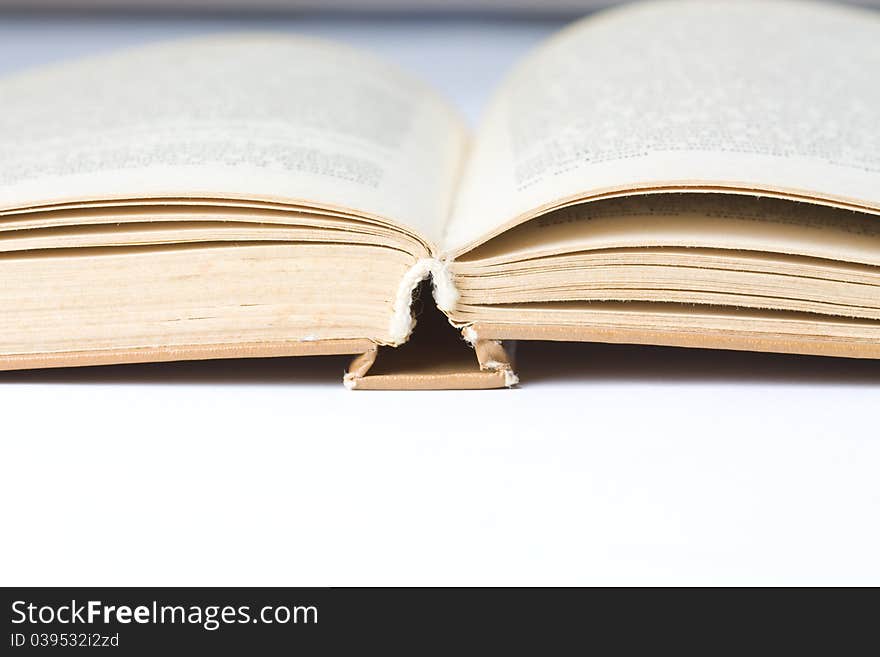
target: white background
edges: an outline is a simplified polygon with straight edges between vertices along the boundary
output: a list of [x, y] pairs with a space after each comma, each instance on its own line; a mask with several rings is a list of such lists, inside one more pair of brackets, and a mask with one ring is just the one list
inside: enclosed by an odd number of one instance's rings
[[[521, 388], [510, 391], [351, 393], [339, 383], [347, 358], [314, 358], [154, 365], [0, 374], [0, 585], [709, 584], [880, 584], [880, 363], [668, 349], [535, 343], [520, 345]], [[179, 35], [245, 28], [271, 28], [325, 35], [375, 50], [432, 82], [474, 121], [489, 91], [518, 56], [563, 23], [556, 21], [372, 18], [203, 19], [0, 16], [0, 74], [69, 56]]]

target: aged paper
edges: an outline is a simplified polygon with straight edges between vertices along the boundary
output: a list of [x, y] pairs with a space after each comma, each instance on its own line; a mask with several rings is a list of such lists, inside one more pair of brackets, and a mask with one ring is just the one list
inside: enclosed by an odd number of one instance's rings
[[880, 18], [862, 10], [789, 2], [677, 2], [645, 3], [584, 20], [561, 33], [524, 61], [499, 90], [479, 131], [443, 245], [447, 251], [458, 252], [543, 209], [608, 192], [679, 186], [729, 187], [840, 201], [844, 204], [880, 208], [880, 90]]

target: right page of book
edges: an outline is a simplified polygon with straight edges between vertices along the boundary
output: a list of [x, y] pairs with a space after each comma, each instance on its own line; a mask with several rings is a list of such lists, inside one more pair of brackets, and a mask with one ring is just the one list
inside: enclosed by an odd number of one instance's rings
[[702, 2], [686, 1], [642, 3], [585, 19], [557, 35], [522, 62], [498, 90], [482, 122], [443, 241], [447, 253], [459, 253], [542, 211], [569, 202], [620, 192], [677, 188], [737, 189], [836, 202], [848, 207], [880, 209], [880, 13], [809, 2], [774, 1]]

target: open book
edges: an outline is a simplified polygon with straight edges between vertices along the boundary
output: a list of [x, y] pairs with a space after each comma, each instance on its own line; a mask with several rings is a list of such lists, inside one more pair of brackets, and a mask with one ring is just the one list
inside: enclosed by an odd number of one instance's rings
[[[155, 46], [19, 74], [0, 83], [0, 367], [7, 369], [184, 359], [331, 354], [358, 354], [345, 378], [350, 387], [494, 387], [517, 381], [501, 341], [538, 339], [641, 343], [880, 358], [880, 21], [871, 11], [792, 2], [678, 2], [645, 3], [601, 13], [568, 27], [520, 63], [498, 90], [476, 134], [470, 135], [451, 107], [418, 81], [362, 52], [312, 39], [264, 34], [211, 37]], [[436, 304], [465, 338], [455, 340], [471, 364], [438, 360], [429, 340], [394, 367], [376, 368], [414, 332], [413, 293], [428, 279]]]

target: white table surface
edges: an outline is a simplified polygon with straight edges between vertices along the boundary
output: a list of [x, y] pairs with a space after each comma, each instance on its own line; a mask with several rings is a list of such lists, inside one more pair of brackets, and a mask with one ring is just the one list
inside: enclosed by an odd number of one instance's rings
[[[520, 345], [521, 388], [513, 391], [351, 393], [339, 384], [347, 358], [175, 364], [0, 374], [0, 585], [633, 584], [880, 584], [880, 363], [683, 350], [537, 343]], [[428, 79], [475, 120], [489, 90], [518, 56], [560, 25], [558, 21], [287, 18], [237, 19], [0, 16], [0, 74], [74, 55], [180, 35], [246, 28], [270, 28], [324, 35], [375, 50]]]

